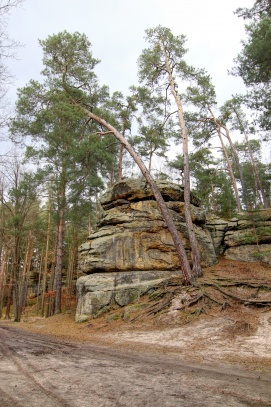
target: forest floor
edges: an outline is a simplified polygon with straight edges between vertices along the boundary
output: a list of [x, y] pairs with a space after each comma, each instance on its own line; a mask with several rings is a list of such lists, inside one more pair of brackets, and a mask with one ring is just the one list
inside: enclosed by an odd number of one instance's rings
[[27, 308], [20, 323], [0, 320], [0, 407], [55, 407], [82, 407], [92, 405], [104, 407], [148, 407], [177, 406], [212, 407], [224, 405], [228, 407], [249, 406], [271, 406], [271, 267], [258, 263], [245, 263], [220, 259], [219, 263], [203, 271], [205, 275], [198, 279], [198, 286], [182, 287], [178, 278], [172, 279], [167, 287], [161, 286], [135, 303], [123, 308], [112, 308], [109, 312], [97, 318], [81, 323], [75, 323], [75, 307], [48, 318], [35, 317], [35, 304]]
[[188, 361], [212, 364], [238, 364], [250, 370], [271, 371], [271, 267], [266, 264], [231, 261], [221, 258], [217, 264], [204, 270], [204, 276], [199, 279], [199, 287], [180, 287], [179, 281], [173, 281], [171, 286], [158, 288], [152, 295], [141, 298], [139, 302], [123, 308], [112, 308], [108, 313], [83, 323], [75, 323], [75, 307], [60, 314], [47, 318], [33, 316], [33, 310], [27, 309], [20, 323], [5, 321], [0, 322], [35, 333], [50, 335], [67, 340], [110, 346], [117, 348], [158, 350], [164, 353], [177, 353]]

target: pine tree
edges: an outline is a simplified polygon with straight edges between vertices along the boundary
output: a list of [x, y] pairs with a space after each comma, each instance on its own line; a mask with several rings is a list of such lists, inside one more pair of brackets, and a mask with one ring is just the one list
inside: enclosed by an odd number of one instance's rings
[[[184, 170], [184, 188], [185, 216], [192, 253], [193, 265], [193, 275], [198, 276], [203, 275], [200, 262], [200, 254], [192, 221], [190, 209], [190, 176], [189, 163], [188, 140], [188, 135], [185, 123], [182, 98], [178, 90], [179, 83], [185, 81], [193, 79], [196, 71], [185, 62], [184, 57], [186, 52], [185, 45], [185, 36], [174, 36], [168, 28], [159, 26], [153, 29], [146, 30], [146, 38], [149, 44], [149, 48], [144, 49], [139, 59], [139, 75], [141, 82], [144, 82], [145, 86], [153, 90], [153, 94], [163, 95], [165, 110], [165, 119], [170, 118], [175, 112], [180, 134], [180, 140], [182, 140], [182, 146]], [[174, 107], [174, 111], [168, 111], [170, 104], [171, 100]]]
[[[54, 276], [54, 289], [56, 293], [54, 309], [54, 313], [61, 312], [61, 294], [65, 231], [66, 223], [72, 206], [76, 204], [79, 198], [83, 201], [87, 201], [90, 209], [91, 196], [103, 187], [103, 177], [109, 162], [113, 161], [111, 142], [106, 138], [101, 138], [96, 125], [88, 121], [82, 109], [70, 103], [69, 97], [62, 87], [62, 81], [55, 75], [54, 68], [56, 61], [61, 62], [64, 54], [66, 59], [65, 63], [75, 54], [76, 59], [80, 56], [80, 45], [88, 47], [89, 43], [85, 36], [76, 33], [72, 35], [65, 32], [41, 42], [44, 53], [43, 84], [33, 80], [26, 86], [18, 91], [18, 99], [16, 107], [16, 116], [11, 125], [11, 134], [13, 140], [27, 144], [30, 136], [32, 142], [27, 145], [26, 158], [39, 165], [36, 176], [43, 183], [50, 179], [55, 192], [55, 204], [57, 219], [56, 257]], [[96, 77], [92, 71], [82, 72], [81, 63], [86, 62], [77, 59], [78, 64], [77, 68], [71, 72], [71, 76], [76, 76], [79, 72], [91, 93], [88, 99], [89, 103], [95, 103], [99, 99], [107, 98], [106, 89], [98, 88]], [[98, 61], [89, 54], [88, 64], [93, 68]], [[48, 53], [54, 56], [52, 60], [48, 57]]]

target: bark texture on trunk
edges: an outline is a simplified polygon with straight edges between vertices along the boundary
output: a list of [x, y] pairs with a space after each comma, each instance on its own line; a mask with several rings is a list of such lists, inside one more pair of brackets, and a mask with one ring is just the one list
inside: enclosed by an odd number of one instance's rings
[[170, 85], [171, 92], [175, 100], [177, 106], [178, 112], [178, 118], [181, 129], [183, 149], [184, 171], [184, 194], [185, 214], [185, 218], [187, 226], [189, 240], [191, 248], [193, 265], [192, 272], [195, 277], [202, 276], [203, 272], [202, 273], [200, 254], [197, 239], [195, 234], [194, 227], [192, 222], [190, 206], [190, 176], [189, 161], [188, 144], [188, 140], [184, 117], [183, 109], [181, 100], [175, 88], [175, 82], [173, 76], [172, 70], [170, 66], [168, 56], [165, 49], [166, 69], [169, 77]]
[[65, 223], [64, 216], [64, 210], [63, 207], [60, 211], [60, 216], [58, 228], [57, 245], [56, 261], [55, 274], [55, 289], [56, 293], [55, 302], [54, 313], [56, 314], [61, 312], [61, 301], [62, 279], [62, 271], [63, 253], [64, 231], [65, 226], [64, 223]]

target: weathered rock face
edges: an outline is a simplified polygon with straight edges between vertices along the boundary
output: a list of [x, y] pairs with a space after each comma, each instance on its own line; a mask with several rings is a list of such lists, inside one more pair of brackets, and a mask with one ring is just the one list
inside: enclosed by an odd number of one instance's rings
[[213, 242], [216, 254], [218, 255], [222, 254], [225, 248], [224, 240], [226, 232], [227, 232], [228, 228], [228, 224], [229, 222], [220, 218], [214, 216], [211, 218], [207, 218], [205, 224], [205, 228], [210, 232]]
[[271, 244], [262, 244], [260, 245], [247, 245], [232, 247], [228, 248], [225, 252], [225, 258], [229, 259], [234, 260], [249, 262], [262, 262], [271, 265]]
[[[144, 180], [136, 179], [121, 181], [101, 197], [101, 204], [103, 209], [98, 226], [98, 230], [89, 237], [88, 241], [79, 247], [79, 270], [86, 275], [77, 280], [77, 307], [76, 320], [79, 322], [98, 315], [105, 311], [112, 304], [120, 306], [127, 305], [155, 287], [161, 282], [165, 282], [174, 275], [180, 275], [180, 266], [173, 242], [151, 190]], [[174, 220], [182, 241], [189, 255], [190, 251], [184, 214], [184, 189], [178, 185], [160, 181], [158, 186]], [[192, 219], [200, 248], [203, 266], [211, 265], [216, 262], [216, 255], [211, 235], [208, 229], [204, 228], [205, 220], [205, 212], [200, 208], [198, 199], [192, 195], [191, 200]]]
[[[138, 298], [152, 289], [162, 282], [167, 282], [173, 275], [180, 275], [180, 266], [172, 240], [156, 202], [150, 189], [144, 180], [134, 179], [120, 182], [102, 196], [101, 203], [103, 209], [98, 226], [98, 230], [89, 237], [88, 241], [79, 247], [79, 270], [86, 275], [78, 279], [77, 284], [78, 303], [76, 317], [76, 321], [84, 321], [90, 317], [94, 317], [107, 310], [110, 305], [123, 306], [133, 302]], [[271, 264], [271, 209], [251, 214], [240, 215], [229, 222], [215, 217], [206, 219], [204, 210], [199, 207], [199, 200], [191, 194], [191, 208], [192, 218], [201, 254], [202, 266], [208, 266], [216, 263], [218, 255], [225, 253], [226, 258], [244, 261], [257, 261], [261, 260]], [[183, 188], [176, 184], [160, 181], [158, 186], [168, 207], [189, 257], [191, 257], [184, 212], [183, 193]]]
[[77, 292], [78, 298], [76, 316], [76, 322], [82, 322], [86, 320], [91, 316], [95, 317], [107, 310], [109, 306], [115, 305], [120, 306], [125, 306], [137, 300], [141, 296], [152, 290], [160, 284], [169, 280], [172, 276], [172, 271], [164, 271], [154, 270], [148, 272], [136, 271], [138, 272], [105, 273], [100, 273], [84, 276], [79, 279], [77, 285]]
[[[117, 184], [102, 197], [101, 202], [104, 211], [100, 219], [98, 231], [90, 236], [88, 242], [79, 247], [79, 268], [83, 273], [112, 272], [119, 271], [176, 270], [180, 268], [178, 258], [172, 240], [157, 204], [150, 189], [144, 181], [132, 179], [123, 181]], [[158, 185], [177, 227], [186, 250], [190, 252], [184, 215], [183, 190], [179, 185], [159, 182]], [[210, 232], [203, 227], [205, 222], [205, 212], [198, 207], [199, 202], [196, 197], [191, 196], [191, 203], [192, 218], [200, 249], [203, 267], [216, 263], [216, 255]]]
[[241, 214], [237, 217], [231, 220], [228, 225], [227, 231], [225, 235], [224, 242], [226, 248], [225, 253], [225, 257], [229, 259], [252, 262], [250, 261], [262, 261], [271, 265], [271, 208], [269, 208], [253, 212]]

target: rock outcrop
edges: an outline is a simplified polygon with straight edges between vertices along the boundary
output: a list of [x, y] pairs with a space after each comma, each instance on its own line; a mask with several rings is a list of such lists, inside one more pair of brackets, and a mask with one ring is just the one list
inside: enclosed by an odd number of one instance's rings
[[[126, 305], [162, 282], [166, 282], [170, 277], [180, 274], [180, 265], [171, 237], [151, 190], [143, 179], [129, 179], [116, 184], [112, 189], [105, 192], [101, 199], [101, 205], [103, 209], [98, 225], [98, 230], [89, 237], [87, 242], [81, 245], [79, 249], [79, 271], [86, 275], [78, 279], [77, 286], [78, 301], [76, 318], [77, 322], [84, 320], [91, 316], [96, 316], [105, 311], [109, 305], [115, 304], [121, 306]], [[183, 188], [176, 184], [160, 181], [158, 186], [172, 216], [189, 257], [191, 257], [184, 214], [184, 193]], [[192, 219], [199, 244], [203, 267], [216, 263], [216, 255], [210, 232], [205, 226], [205, 211], [199, 207], [199, 200], [191, 194], [191, 207]]]
[[97, 273], [79, 278], [77, 285], [77, 295], [78, 297], [76, 315], [76, 322], [82, 322], [86, 320], [91, 316], [95, 317], [108, 310], [110, 306], [125, 306], [136, 301], [143, 295], [149, 292], [162, 283], [166, 283], [172, 276], [172, 271], [164, 271], [154, 270], [142, 272], [142, 271], [114, 273]]
[[250, 262], [253, 261], [260, 261], [271, 265], [271, 208], [261, 210], [248, 213], [239, 214], [236, 218], [232, 219], [228, 224], [227, 230], [225, 234], [224, 241], [225, 249], [224, 253], [226, 258], [230, 259]]
[[[82, 272], [87, 274], [101, 272], [163, 270], [176, 270], [180, 269], [179, 261], [170, 235], [157, 204], [153, 197], [152, 191], [144, 181], [139, 179], [133, 179], [120, 182], [102, 196], [101, 203], [103, 210], [98, 226], [98, 231], [92, 234], [86, 243], [79, 248], [79, 267]], [[187, 228], [184, 217], [183, 188], [176, 184], [160, 181], [158, 185], [176, 225], [185, 248], [189, 255], [190, 249], [187, 233]], [[199, 200], [191, 195], [191, 205], [192, 219], [199, 244], [203, 267], [216, 263], [216, 256], [210, 232], [204, 228], [205, 220], [205, 212], [199, 206]]]
[[[180, 265], [171, 237], [151, 190], [143, 179], [129, 179], [116, 184], [113, 188], [105, 192], [101, 199], [102, 211], [97, 229], [79, 249], [79, 270], [84, 276], [78, 279], [77, 284], [78, 303], [77, 307], [76, 320], [81, 321], [98, 315], [107, 310], [110, 305], [123, 306], [133, 302], [142, 295], [148, 292], [161, 283], [165, 283], [172, 277], [180, 274]], [[206, 219], [205, 212], [200, 206], [197, 198], [191, 193], [191, 209], [192, 219], [199, 246], [203, 267], [210, 266], [216, 262], [218, 256], [224, 253], [226, 258], [244, 261], [262, 261], [271, 264], [271, 209], [248, 214], [241, 214], [229, 221], [214, 217]], [[158, 186], [174, 221], [190, 260], [191, 256], [184, 213], [184, 192], [181, 186], [163, 181], [159, 181]]]
[[216, 255], [218, 256], [222, 254], [225, 248], [224, 240], [226, 232], [227, 232], [228, 228], [228, 224], [229, 222], [225, 220], [215, 216], [211, 217], [206, 218], [205, 227], [210, 233], [212, 238], [215, 251]]

